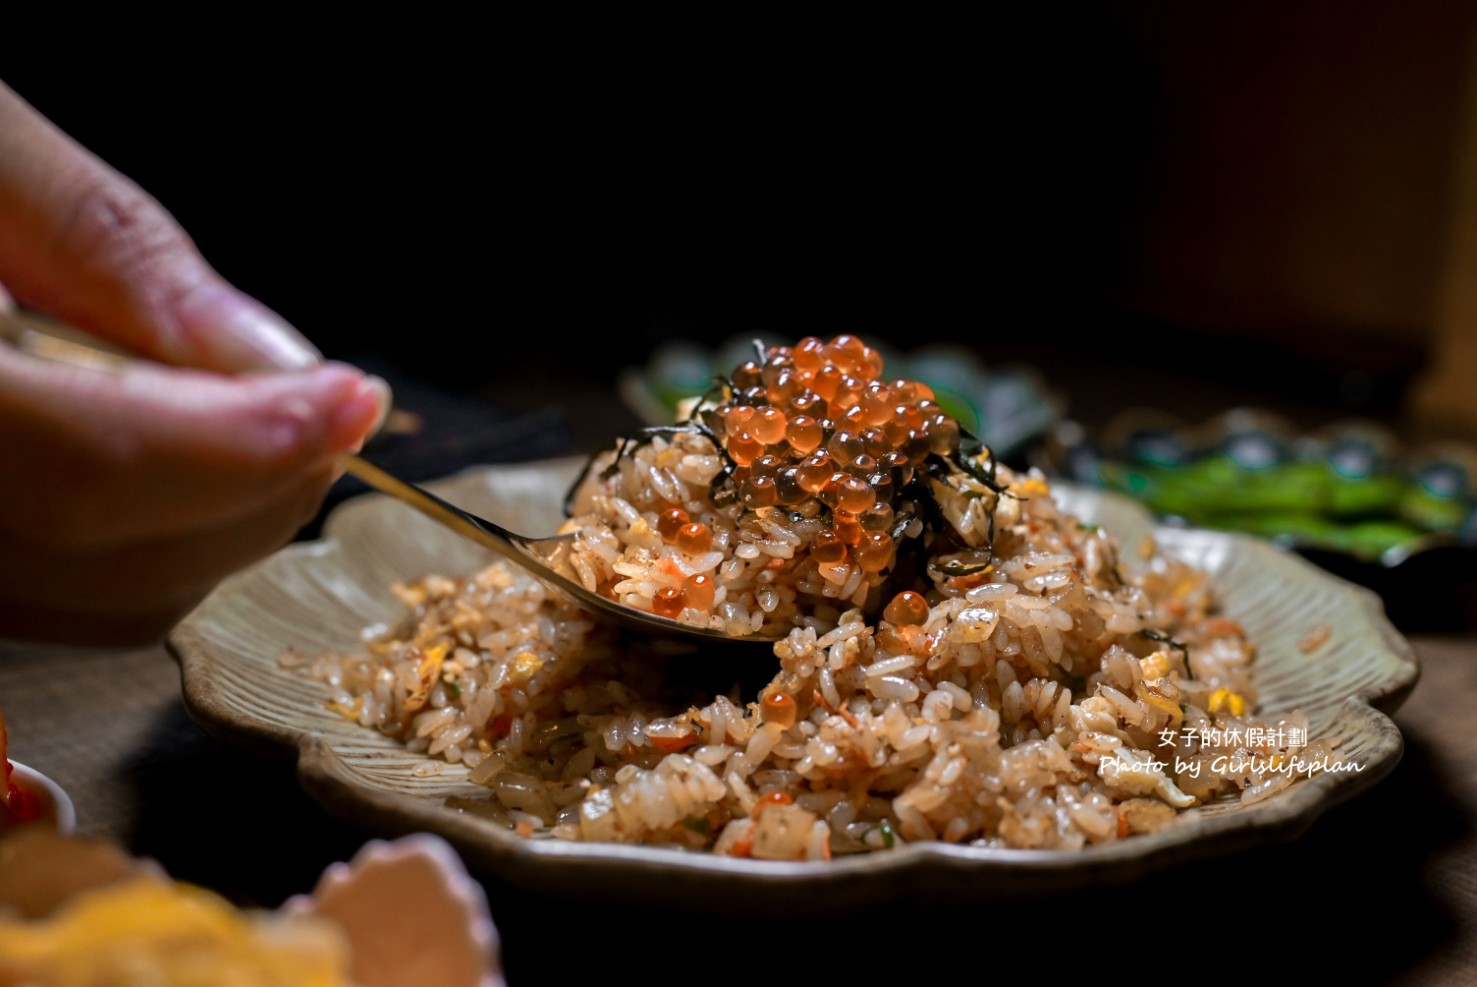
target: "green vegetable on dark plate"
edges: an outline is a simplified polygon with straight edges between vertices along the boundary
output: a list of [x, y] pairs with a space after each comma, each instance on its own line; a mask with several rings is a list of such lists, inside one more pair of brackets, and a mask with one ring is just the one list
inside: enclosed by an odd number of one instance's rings
[[[1427, 547], [1473, 540], [1477, 532], [1477, 476], [1471, 476], [1477, 455], [1394, 455], [1392, 439], [1367, 425], [1329, 429], [1318, 437], [1300, 436], [1243, 412], [1197, 430], [1164, 428], [1159, 415], [1154, 428], [1119, 426], [1114, 447], [1069, 457], [1079, 475], [1072, 476], [1137, 499], [1162, 516], [1205, 527], [1249, 533], [1298, 547], [1341, 553], [1366, 562], [1391, 564]], [[1142, 411], [1132, 422], [1141, 425], [1149, 419]]]

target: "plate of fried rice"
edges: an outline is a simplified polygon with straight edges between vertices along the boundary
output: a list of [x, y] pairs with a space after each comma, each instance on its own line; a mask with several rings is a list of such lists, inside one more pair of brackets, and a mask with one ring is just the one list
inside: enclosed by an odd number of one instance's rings
[[1132, 876], [1204, 855], [1302, 835], [1321, 812], [1376, 783], [1398, 763], [1403, 741], [1389, 716], [1417, 682], [1418, 662], [1373, 595], [1266, 541], [1230, 532], [1162, 526], [1129, 498], [1009, 467], [939, 408], [926, 385], [887, 377], [878, 354], [853, 336], [764, 345], [676, 421], [619, 438], [595, 456], [475, 468], [427, 485], [442, 497], [523, 534], [573, 533], [559, 563], [570, 577], [624, 604], [727, 633], [773, 633], [772, 648], [677, 648], [601, 624], [523, 571], [386, 496], [365, 494], [336, 509], [317, 542], [293, 544], [225, 582], [170, 635], [191, 715], [225, 740], [294, 755], [303, 787], [331, 814], [391, 835], [425, 829], [449, 839], [474, 870], [549, 894], [700, 902], [731, 909], [786, 895], [787, 908], [881, 897], [905, 882], [940, 900], [1004, 897]]

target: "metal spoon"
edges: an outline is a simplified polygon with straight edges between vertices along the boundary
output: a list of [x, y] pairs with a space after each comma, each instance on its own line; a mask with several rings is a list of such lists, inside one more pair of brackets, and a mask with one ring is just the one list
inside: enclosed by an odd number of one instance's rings
[[454, 505], [419, 486], [395, 477], [360, 456], [344, 453], [339, 459], [345, 470], [381, 492], [397, 498], [450, 529], [494, 551], [532, 573], [535, 577], [586, 609], [647, 636], [711, 644], [772, 645], [779, 634], [730, 635], [717, 629], [702, 627], [634, 608], [596, 593], [555, 570], [561, 554], [572, 549], [574, 533], [538, 538], [521, 535]]
[[[358, 455], [344, 453], [338, 458], [344, 469], [376, 490], [399, 499], [453, 531], [488, 548], [525, 569], [548, 586], [590, 612], [651, 638], [692, 645], [739, 645], [751, 648], [762, 645], [767, 651], [781, 634], [776, 631], [737, 636], [634, 608], [594, 592], [555, 570], [560, 554], [572, 549], [573, 533], [539, 539], [521, 535], [452, 504], [417, 485], [395, 477]], [[32, 315], [0, 311], [0, 338], [28, 353], [50, 359], [108, 369], [120, 369], [137, 358], [74, 328]]]

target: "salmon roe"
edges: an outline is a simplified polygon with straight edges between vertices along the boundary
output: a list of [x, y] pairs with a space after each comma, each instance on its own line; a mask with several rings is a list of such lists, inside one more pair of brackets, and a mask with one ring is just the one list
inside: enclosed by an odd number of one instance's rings
[[761, 717], [764, 723], [777, 725], [783, 729], [787, 729], [794, 724], [797, 716], [797, 707], [794, 698], [788, 693], [781, 690], [768, 692], [761, 700], [760, 707]]
[[921, 625], [926, 622], [930, 609], [924, 597], [915, 591], [906, 590], [897, 594], [888, 604], [883, 612], [883, 619], [895, 625]]
[[662, 586], [653, 594], [652, 605], [653, 612], [660, 616], [672, 618], [676, 617], [682, 612], [686, 605], [686, 594], [680, 587], [670, 586]]
[[663, 540], [669, 543], [674, 540], [679, 529], [690, 522], [691, 518], [687, 511], [679, 507], [671, 507], [659, 514], [657, 529]]
[[700, 522], [691, 522], [679, 528], [672, 542], [682, 551], [693, 554], [697, 554], [709, 551], [713, 544], [713, 533], [708, 526]]
[[[874, 582], [894, 566], [898, 539], [893, 530], [900, 498], [918, 478], [930, 457], [956, 454], [962, 437], [958, 423], [941, 410], [930, 387], [922, 382], [885, 377], [881, 353], [853, 334], [841, 333], [828, 340], [808, 335], [792, 346], [772, 345], [737, 367], [728, 378], [724, 400], [703, 418], [731, 464], [731, 493], [745, 509], [798, 511], [801, 517], [819, 517], [826, 528], [808, 549], [818, 565], [858, 565]], [[706, 551], [711, 544], [710, 530], [705, 542], [693, 522], [676, 508], [662, 514], [658, 527], [663, 539], [689, 552]], [[926, 620], [927, 604], [918, 596], [921, 614], [894, 599], [898, 615]]]

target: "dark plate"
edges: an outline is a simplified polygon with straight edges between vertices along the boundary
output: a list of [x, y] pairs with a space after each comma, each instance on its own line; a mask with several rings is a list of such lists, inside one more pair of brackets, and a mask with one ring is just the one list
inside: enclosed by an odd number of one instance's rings
[[1029, 455], [1048, 475], [1129, 496], [1148, 507], [1163, 523], [1238, 532], [1260, 537], [1297, 552], [1331, 572], [1377, 591], [1401, 626], [1431, 626], [1457, 617], [1470, 593], [1477, 554], [1477, 449], [1456, 441], [1409, 443], [1389, 426], [1365, 419], [1343, 419], [1314, 430], [1298, 429], [1279, 415], [1257, 408], [1236, 408], [1201, 422], [1188, 422], [1161, 410], [1140, 408], [1122, 412], [1094, 431], [1068, 419], [1057, 421]]

